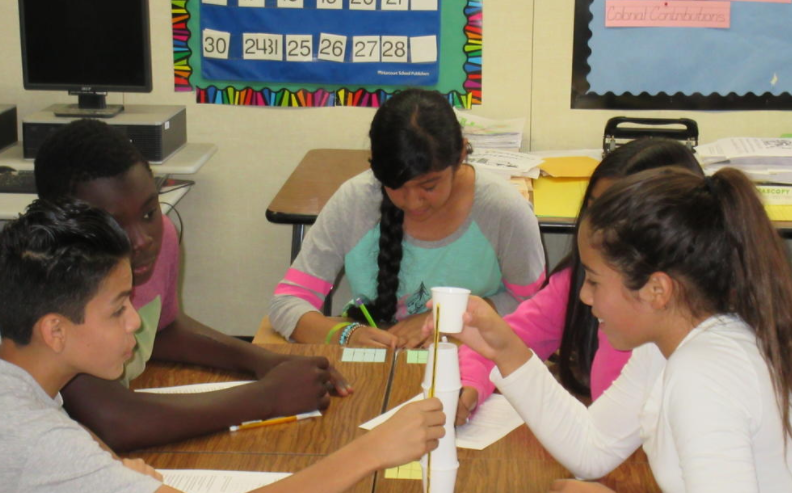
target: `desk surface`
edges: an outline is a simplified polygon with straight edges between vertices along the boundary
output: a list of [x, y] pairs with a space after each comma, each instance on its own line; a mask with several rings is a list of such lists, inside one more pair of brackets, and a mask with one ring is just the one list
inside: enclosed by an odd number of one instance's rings
[[[313, 224], [317, 216], [334, 192], [347, 180], [369, 168], [368, 159], [371, 153], [367, 150], [329, 149], [314, 149], [308, 151], [267, 208], [266, 217], [270, 222], [279, 224], [306, 225]], [[540, 229], [547, 233], [571, 233], [574, 228], [574, 218], [538, 217]], [[781, 235], [787, 238], [792, 238], [792, 222], [775, 221], [774, 225], [778, 228]]]
[[[37, 194], [24, 194], [0, 193], [0, 221], [5, 220], [15, 219], [37, 198]], [[188, 193], [192, 186], [188, 186], [168, 191], [161, 192], [159, 196], [160, 205], [163, 213], [166, 214]]]
[[[332, 149], [313, 149], [307, 153], [281, 188], [268, 207], [266, 217], [270, 222], [280, 224], [313, 224], [319, 213], [333, 194], [344, 182], [368, 169], [370, 152], [366, 150]], [[546, 230], [556, 228], [567, 230], [574, 226], [574, 221], [566, 218], [539, 218], [541, 227]]]
[[[195, 174], [217, 151], [217, 145], [205, 143], [187, 143], [161, 164], [151, 164], [152, 169], [155, 174]], [[23, 157], [23, 144], [19, 142], [0, 152], [0, 165], [13, 167], [17, 170], [34, 170], [34, 161]]]
[[[125, 457], [141, 457], [156, 468], [227, 469], [278, 472], [293, 472], [303, 469], [363, 433], [359, 425], [382, 412], [389, 392], [387, 408], [391, 408], [419, 393], [425, 365], [406, 363], [406, 351], [396, 353], [395, 361], [390, 351], [385, 363], [340, 363], [343, 347], [319, 345], [278, 344], [263, 346], [273, 351], [305, 355], [325, 355], [354, 384], [357, 393], [349, 398], [334, 398], [330, 408], [322, 418], [234, 433], [222, 432], [161, 447], [131, 452]], [[457, 480], [457, 491], [508, 492], [517, 491], [545, 493], [555, 479], [569, 477], [569, 473], [545, 451], [526, 426], [522, 425], [503, 439], [482, 451], [459, 449], [460, 467]], [[133, 388], [165, 386], [239, 379], [241, 375], [181, 365], [154, 363], [133, 384]], [[637, 453], [602, 481], [621, 493], [652, 493], [658, 491], [643, 453]], [[404, 479], [385, 479], [382, 472], [358, 482], [350, 491], [357, 493], [421, 492], [421, 481]]]
[[[347, 180], [368, 169], [370, 152], [366, 150], [332, 149], [314, 149], [308, 151], [267, 208], [266, 217], [270, 222], [280, 224], [313, 224], [319, 213], [336, 190]], [[546, 232], [571, 232], [574, 226], [574, 220], [566, 218], [555, 218], [544, 217], [538, 218], [541, 229]]]
[[[523, 424], [499, 441], [480, 451], [468, 449], [458, 449], [460, 467], [456, 484], [465, 485], [465, 489], [471, 491], [495, 491], [547, 492], [554, 479], [571, 477], [570, 473], [545, 450], [527, 426]], [[651, 493], [660, 491], [655, 482], [644, 453], [640, 449], [622, 465], [601, 481], [619, 492]], [[401, 351], [396, 358], [390, 396], [386, 408], [391, 409], [420, 393], [425, 364], [407, 364], [406, 351]], [[420, 482], [414, 480], [415, 485], [409, 485], [408, 480], [385, 479], [381, 473], [377, 473], [375, 492], [380, 493], [400, 492], [421, 492]]]
[[[308, 356], [326, 356], [351, 384], [355, 391], [351, 396], [343, 398], [334, 397], [329, 407], [321, 418], [236, 432], [221, 432], [153, 448], [147, 451], [170, 452], [191, 452], [214, 451], [258, 453], [310, 454], [327, 455], [366, 432], [358, 426], [382, 413], [393, 359], [391, 353], [387, 355], [385, 363], [354, 363], [341, 361], [342, 347], [333, 345], [275, 344], [263, 346], [275, 352]], [[190, 383], [199, 383], [238, 380], [250, 378], [223, 371], [169, 364], [152, 364], [133, 383], [132, 388], [164, 387]]]

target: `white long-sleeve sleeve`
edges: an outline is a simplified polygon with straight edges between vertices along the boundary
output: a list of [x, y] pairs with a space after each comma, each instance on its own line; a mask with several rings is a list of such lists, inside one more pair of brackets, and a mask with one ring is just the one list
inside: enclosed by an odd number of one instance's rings
[[490, 373], [493, 382], [519, 413], [542, 444], [556, 459], [576, 476], [585, 479], [595, 479], [605, 475], [615, 468], [637, 449], [641, 443], [639, 417], [645, 380], [627, 372], [633, 360], [627, 365], [614, 385], [588, 409], [560, 385], [538, 357], [532, 357], [527, 363], [506, 377], [502, 377], [497, 367]]
[[792, 492], [792, 453], [784, 452], [784, 434], [779, 410], [767, 366], [758, 349], [753, 331], [742, 320], [729, 316], [715, 316], [693, 329], [667, 361], [653, 343], [637, 348], [617, 381], [588, 410], [561, 387], [538, 358], [534, 358], [504, 379], [495, 368], [490, 376], [548, 451], [575, 475], [584, 478], [600, 478], [617, 466], [642, 444], [658, 484], [664, 492], [709, 493]]

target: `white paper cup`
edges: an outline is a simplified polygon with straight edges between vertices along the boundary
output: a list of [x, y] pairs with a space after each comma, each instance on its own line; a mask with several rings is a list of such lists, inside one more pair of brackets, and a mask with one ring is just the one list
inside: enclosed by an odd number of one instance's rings
[[[458, 348], [455, 344], [446, 342], [440, 342], [438, 346], [437, 355], [438, 360], [436, 367], [437, 375], [435, 379], [435, 392], [450, 390], [454, 390], [458, 391], [461, 387], [458, 353]], [[429, 345], [427, 363], [422, 387], [427, 390], [431, 387], [434, 355], [434, 344]]]
[[462, 331], [463, 325], [463, 315], [466, 311], [468, 300], [470, 293], [469, 289], [453, 287], [431, 287], [433, 304], [433, 313], [435, 324], [438, 324], [438, 309], [440, 312], [439, 331], [443, 333], [458, 333]]
[[[452, 467], [434, 467], [434, 456], [433, 454], [431, 473], [431, 493], [454, 493], [456, 479], [458, 468], [458, 463]], [[423, 492], [427, 493], [428, 479], [426, 466], [422, 461], [423, 481]]]
[[[446, 419], [444, 424], [445, 436], [440, 439], [438, 447], [432, 454], [432, 467], [450, 467], [458, 465], [454, 423], [461, 385], [458, 355], [458, 347], [453, 343], [441, 342], [438, 346], [434, 397], [440, 399]], [[429, 356], [422, 386], [425, 397], [429, 397], [432, 381], [432, 375], [434, 356], [434, 344], [429, 347]]]
[[[432, 465], [439, 467], [451, 467], [458, 463], [455, 430], [454, 424], [459, 393], [459, 389], [448, 391], [436, 391], [434, 396], [441, 400], [446, 420], [444, 424], [445, 434], [438, 442], [438, 448], [431, 452], [432, 458]], [[424, 396], [428, 397], [429, 388], [424, 388]]]

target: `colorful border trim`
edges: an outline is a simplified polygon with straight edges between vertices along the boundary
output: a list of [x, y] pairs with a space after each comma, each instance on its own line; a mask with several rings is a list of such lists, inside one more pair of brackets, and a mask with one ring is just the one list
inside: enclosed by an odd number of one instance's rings
[[174, 69], [174, 77], [175, 91], [182, 92], [192, 91], [193, 87], [190, 81], [190, 77], [192, 73], [192, 69], [190, 65], [190, 57], [193, 53], [187, 44], [191, 34], [188, 27], [188, 22], [190, 15], [186, 8], [187, 0], [171, 0], [172, 26], [172, 38]]
[[[174, 73], [175, 90], [179, 92], [196, 90], [196, 103], [259, 106], [298, 107], [327, 107], [334, 106], [377, 107], [394, 93], [383, 90], [376, 90], [372, 92], [362, 89], [355, 91], [343, 88], [332, 91], [320, 89], [313, 91], [302, 89], [295, 92], [285, 89], [274, 91], [266, 88], [259, 90], [248, 88], [240, 90], [230, 86], [223, 88], [211, 85], [206, 87], [194, 87], [190, 80], [192, 73], [190, 58], [192, 54], [188, 44], [191, 34], [188, 28], [189, 12], [186, 7], [189, 0], [171, 0], [172, 10]], [[463, 84], [466, 92], [452, 91], [446, 95], [450, 104], [458, 108], [470, 109], [474, 105], [480, 105], [482, 101], [482, 58], [483, 36], [483, 0], [468, 0], [464, 10], [467, 21], [463, 30], [466, 37], [466, 42], [463, 47], [466, 58], [463, 68], [466, 74], [466, 79]]]

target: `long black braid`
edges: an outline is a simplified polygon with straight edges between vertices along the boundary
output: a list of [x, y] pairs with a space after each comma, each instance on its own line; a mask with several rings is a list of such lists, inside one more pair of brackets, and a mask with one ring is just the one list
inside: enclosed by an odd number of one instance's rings
[[[385, 188], [398, 189], [407, 182], [423, 174], [442, 170], [460, 163], [463, 150], [463, 139], [460, 126], [453, 110], [446, 98], [437, 92], [418, 89], [409, 89], [396, 94], [382, 105], [375, 115], [369, 134], [371, 142], [371, 166], [375, 176], [383, 186], [382, 193], [376, 300], [365, 306], [375, 321], [389, 324], [393, 322], [397, 308], [397, 296], [403, 251], [402, 243], [404, 235], [403, 223], [404, 214], [389, 198]], [[365, 318], [360, 310], [354, 307], [346, 312], [351, 318], [365, 323]]]

